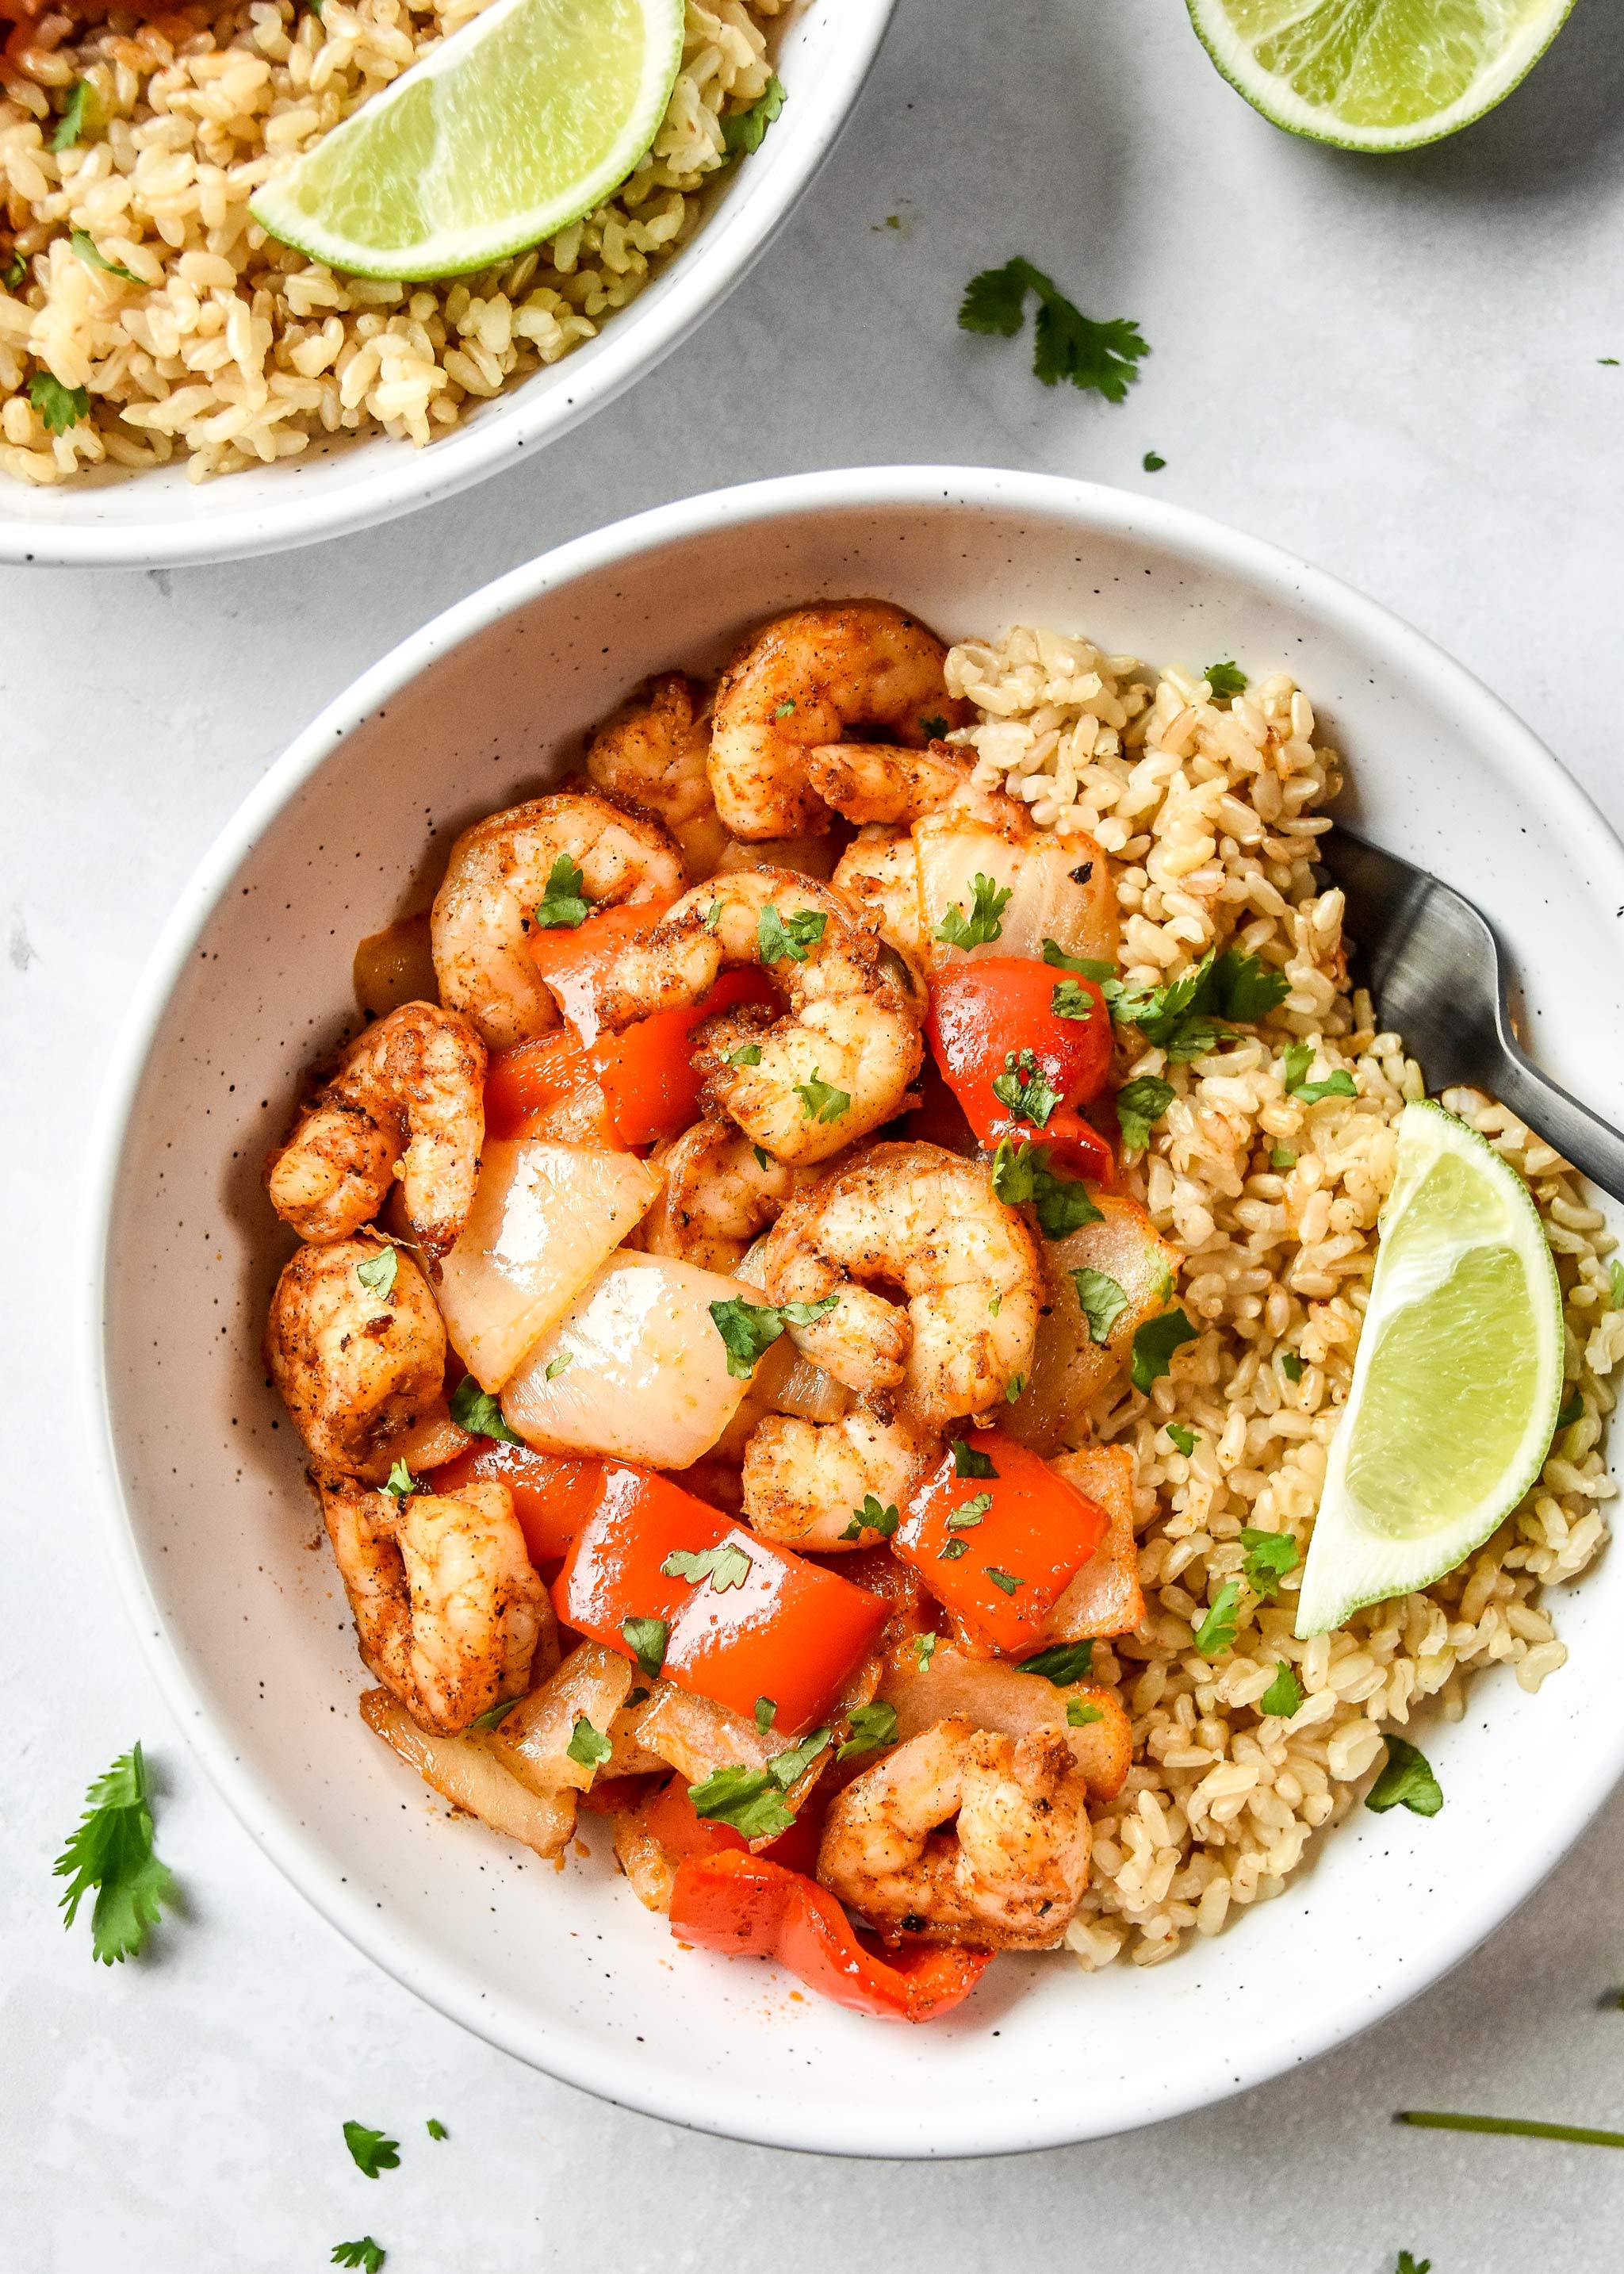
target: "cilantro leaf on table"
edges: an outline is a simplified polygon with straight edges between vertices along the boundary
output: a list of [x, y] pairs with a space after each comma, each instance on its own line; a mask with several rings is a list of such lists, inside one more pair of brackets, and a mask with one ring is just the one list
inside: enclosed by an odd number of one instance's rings
[[737, 1543], [729, 1541], [700, 1551], [673, 1550], [659, 1566], [664, 1576], [684, 1578], [698, 1585], [709, 1579], [718, 1593], [745, 1585], [753, 1569], [748, 1553]]
[[1154, 1381], [1169, 1373], [1172, 1353], [1184, 1344], [1198, 1338], [1198, 1332], [1181, 1308], [1174, 1308], [1147, 1321], [1137, 1329], [1132, 1342], [1130, 1373], [1132, 1387], [1147, 1395]]
[[1128, 1306], [1129, 1299], [1122, 1286], [1113, 1277], [1091, 1267], [1082, 1267], [1071, 1271], [1079, 1305], [1087, 1325], [1091, 1342], [1097, 1345], [1105, 1344], [1117, 1319]]
[[651, 1682], [659, 1678], [669, 1639], [668, 1622], [654, 1617], [628, 1617], [622, 1623], [622, 1637], [639, 1667]]
[[450, 1419], [469, 1434], [515, 1444], [522, 1444], [525, 1442], [508, 1426], [496, 1397], [482, 1389], [475, 1378], [466, 1374], [449, 1401]]
[[989, 1169], [996, 1194], [1009, 1206], [1033, 1205], [1042, 1235], [1050, 1241], [1061, 1239], [1087, 1224], [1103, 1221], [1082, 1180], [1063, 1177], [1050, 1169], [1049, 1147], [1029, 1141], [1018, 1144], [1005, 1136], [996, 1149]]
[[379, 2131], [371, 2129], [352, 2120], [344, 2122], [342, 2128], [345, 2142], [355, 2163], [364, 2175], [375, 2180], [382, 2170], [395, 2168], [400, 2164], [399, 2143]]
[[821, 942], [828, 919], [823, 912], [802, 908], [781, 919], [774, 904], [767, 903], [759, 912], [757, 928], [758, 949], [763, 963], [770, 964], [786, 960], [800, 962], [807, 961], [810, 947]]
[[82, 1899], [93, 1887], [97, 1891], [92, 1914], [93, 1956], [107, 1965], [139, 1953], [163, 1906], [174, 1907], [177, 1891], [171, 1874], [154, 1855], [153, 1819], [142, 1748], [139, 1743], [87, 1789], [86, 1815], [54, 1864], [54, 1875], [68, 1878], [70, 1884], [60, 1899], [66, 1927], [71, 1927]]
[[737, 1379], [747, 1379], [760, 1359], [788, 1326], [807, 1326], [835, 1308], [839, 1296], [831, 1295], [816, 1302], [792, 1302], [780, 1306], [754, 1305], [741, 1298], [713, 1301], [707, 1308], [727, 1352], [727, 1374]]
[[1244, 1577], [1260, 1600], [1273, 1600], [1277, 1594], [1281, 1578], [1297, 1568], [1302, 1554], [1296, 1540], [1289, 1533], [1243, 1527], [1238, 1538], [1244, 1552]]
[[1365, 1806], [1375, 1812], [1384, 1812], [1399, 1804], [1418, 1815], [1430, 1818], [1439, 1812], [1445, 1803], [1441, 1787], [1424, 1753], [1406, 1741], [1389, 1734], [1385, 1740], [1387, 1753], [1385, 1765], [1365, 1798]]
[[1239, 1584], [1232, 1579], [1223, 1583], [1213, 1602], [1195, 1630], [1195, 1646], [1203, 1656], [1214, 1659], [1233, 1649], [1238, 1623]]
[[566, 1749], [567, 1757], [583, 1766], [596, 1769], [609, 1758], [613, 1750], [612, 1743], [605, 1734], [598, 1731], [585, 1714], [577, 1714]]
[[793, 1086], [797, 1094], [801, 1099], [806, 1115], [814, 1122], [832, 1123], [849, 1111], [852, 1101], [850, 1094], [821, 1080], [818, 1068], [815, 1066], [808, 1082]]
[[1141, 358], [1150, 351], [1133, 319], [1096, 320], [1084, 314], [1044, 273], [1019, 255], [1000, 268], [988, 269], [973, 277], [966, 290], [958, 317], [961, 328], [985, 335], [1012, 338], [1021, 329], [1028, 292], [1036, 295], [1034, 371], [1046, 387], [1064, 379], [1082, 391], [1096, 391], [1112, 403], [1122, 403]]
[[1244, 691], [1250, 683], [1247, 676], [1232, 660], [1216, 662], [1207, 666], [1204, 675], [1214, 699], [1232, 699]]
[[1294, 1715], [1301, 1706], [1304, 1694], [1298, 1676], [1288, 1662], [1277, 1660], [1274, 1677], [1259, 1702], [1261, 1712], [1266, 1715], [1285, 1719]]
[[725, 153], [730, 157], [754, 153], [760, 147], [769, 126], [781, 115], [786, 98], [786, 91], [776, 74], [770, 77], [764, 92], [749, 106], [724, 116], [721, 122]]
[[894, 1706], [882, 1701], [855, 1706], [849, 1714], [850, 1734], [837, 1750], [836, 1758], [842, 1761], [896, 1743], [898, 1732], [898, 1718]]
[[1283, 1053], [1283, 1084], [1288, 1093], [1306, 1105], [1312, 1105], [1332, 1096], [1356, 1096], [1357, 1093], [1355, 1081], [1348, 1072], [1339, 1068], [1317, 1082], [1306, 1079], [1315, 1054], [1315, 1046], [1306, 1042], [1288, 1045]]
[[1173, 1086], [1157, 1076], [1137, 1076], [1116, 1092], [1116, 1107], [1124, 1143], [1130, 1150], [1141, 1151], [1148, 1145], [1152, 1126], [1162, 1117], [1175, 1095]]
[[1019, 1118], [1041, 1127], [1045, 1125], [1060, 1099], [1030, 1048], [1006, 1053], [1004, 1071], [992, 1079], [990, 1086], [996, 1097]]
[[1394, 2274], [1431, 2274], [1432, 2263], [1430, 2259], [1417, 2261], [1408, 2249], [1401, 2249], [1398, 2255]]
[[593, 902], [584, 892], [583, 873], [578, 864], [565, 852], [556, 856], [549, 874], [545, 896], [533, 911], [533, 920], [539, 929], [578, 929], [592, 911]]
[[1163, 470], [1168, 462], [1154, 450], [1145, 452], [1142, 461], [1143, 471], [1153, 472]]
[[1058, 1687], [1064, 1687], [1087, 1677], [1092, 1671], [1093, 1640], [1087, 1640], [1053, 1645], [1019, 1661], [1018, 1671], [1043, 1678]]
[[448, 2136], [447, 2130], [438, 2118], [430, 2118], [426, 2122], [426, 2129], [430, 2137], [438, 2142], [444, 2142]]
[[48, 369], [35, 372], [27, 382], [27, 396], [49, 433], [59, 434], [88, 418], [90, 408], [90, 396], [87, 388], [64, 387]]
[[1002, 914], [1012, 896], [1012, 887], [1005, 887], [978, 871], [973, 878], [972, 902], [968, 915], [957, 903], [950, 908], [936, 929], [934, 937], [944, 943], [965, 949], [995, 942], [1002, 936]]
[[361, 2274], [377, 2274], [383, 2266], [387, 2254], [369, 2234], [357, 2240], [340, 2243], [334, 2247], [329, 2263], [343, 2267], [361, 2270]]

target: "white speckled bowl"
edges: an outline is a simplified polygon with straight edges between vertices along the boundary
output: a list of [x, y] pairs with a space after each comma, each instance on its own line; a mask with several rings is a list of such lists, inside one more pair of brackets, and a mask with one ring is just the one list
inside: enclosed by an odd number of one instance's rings
[[1511, 1912], [1575, 1837], [1624, 1766], [1624, 1691], [1616, 1676], [1624, 1572], [1610, 1560], [1557, 1604], [1571, 1662], [1531, 1698], [1501, 1671], [1474, 1684], [1466, 1721], [1425, 1735], [1448, 1799], [1438, 1818], [1356, 1813], [1276, 1901], [1160, 1969], [1085, 1976], [1066, 1958], [1000, 1962], [954, 2015], [921, 2030], [867, 2022], [808, 1998], [760, 1963], [682, 1954], [615, 1874], [598, 1825], [592, 1861], [559, 1874], [440, 1808], [361, 1726], [350, 1623], [300, 1480], [300, 1454], [256, 1360], [266, 1296], [284, 1248], [258, 1187], [258, 1168], [302, 1067], [346, 1014], [352, 943], [398, 912], [428, 840], [543, 784], [583, 730], [651, 667], [712, 662], [748, 618], [813, 595], [893, 595], [951, 636], [1049, 620], [1154, 659], [1290, 666], [1348, 757], [1363, 825], [1465, 888], [1500, 922], [1519, 957], [1538, 1055], [1614, 1119], [1624, 1118], [1624, 1070], [1592, 1047], [1624, 1014], [1614, 923], [1624, 900], [1624, 855], [1596, 812], [1538, 741], [1466, 673], [1383, 611], [1302, 563], [1177, 509], [1096, 488], [1015, 473], [910, 468], [809, 475], [676, 504], [580, 540], [500, 580], [408, 640], [310, 727], [239, 812], [187, 890], [147, 972], [115, 1068], [96, 1159], [90, 1353], [116, 1564], [140, 1637], [209, 1771], [267, 1852], [338, 1927], [438, 2007], [530, 2061], [613, 2099], [721, 2133], [789, 2146], [872, 2155], [966, 2155], [1064, 2142], [1151, 2121], [1265, 2079], [1350, 2036], [1432, 1981]]
[[132, 477], [110, 472], [58, 487], [37, 488], [0, 480], [0, 561], [145, 568], [273, 553], [380, 523], [455, 493], [558, 439], [639, 380], [684, 339], [753, 267], [832, 148], [854, 105], [894, 11], [895, 0], [802, 0], [769, 34], [787, 102], [758, 152], [725, 176], [700, 229], [649, 287], [581, 348], [475, 410], [426, 450], [379, 433], [309, 448], [302, 456], [199, 485], [188, 480], [182, 463]]

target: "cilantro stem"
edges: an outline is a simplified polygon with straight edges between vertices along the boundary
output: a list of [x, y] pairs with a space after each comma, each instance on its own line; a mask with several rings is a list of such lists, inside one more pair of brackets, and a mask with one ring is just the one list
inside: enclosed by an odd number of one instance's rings
[[1421, 2111], [1398, 2112], [1395, 2121], [1414, 2127], [1548, 2139], [1624, 2150], [1624, 2132], [1541, 2121], [1491, 2116]]

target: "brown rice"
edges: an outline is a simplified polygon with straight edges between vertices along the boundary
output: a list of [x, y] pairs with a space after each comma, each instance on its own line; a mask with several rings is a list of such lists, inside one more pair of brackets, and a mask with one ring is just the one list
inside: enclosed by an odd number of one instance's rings
[[[1459, 1718], [1467, 1672], [1504, 1660], [1530, 1692], [1564, 1660], [1541, 1591], [1583, 1570], [1602, 1547], [1611, 1483], [1599, 1449], [1624, 1334], [1605, 1260], [1615, 1244], [1573, 1171], [1504, 1108], [1477, 1091], [1447, 1091], [1441, 1102], [1482, 1133], [1528, 1181], [1547, 1229], [1565, 1299], [1567, 1386], [1582, 1391], [1583, 1415], [1560, 1434], [1533, 1492], [1480, 1551], [1425, 1592], [1373, 1606], [1333, 1633], [1299, 1643], [1292, 1631], [1301, 1562], [1270, 1605], [1244, 1591], [1236, 1648], [1213, 1661], [1194, 1648], [1194, 1630], [1226, 1581], [1242, 1577], [1241, 1526], [1289, 1532], [1305, 1548], [1339, 1412], [1347, 1397], [1403, 1103], [1425, 1094], [1422, 1073], [1395, 1034], [1376, 1032], [1369, 996], [1348, 990], [1340, 892], [1318, 891], [1311, 866], [1341, 762], [1315, 742], [1312, 708], [1284, 674], [1259, 680], [1224, 706], [1199, 678], [1169, 669], [1149, 681], [1132, 661], [1054, 632], [1016, 629], [999, 644], [961, 644], [948, 658], [949, 689], [977, 704], [982, 721], [953, 738], [975, 750], [977, 777], [1023, 797], [1040, 823], [1090, 832], [1115, 857], [1128, 980], [1156, 984], [1229, 940], [1286, 973], [1291, 990], [1261, 1033], [1183, 1065], [1148, 1048], [1124, 1056], [1118, 1075], [1163, 1074], [1177, 1096], [1125, 1180], [1187, 1257], [1179, 1298], [1199, 1333], [1148, 1397], [1116, 1390], [1089, 1418], [1095, 1435], [1134, 1447], [1146, 1623], [1094, 1654], [1099, 1677], [1119, 1684], [1133, 1721], [1135, 1763], [1120, 1799], [1096, 1819], [1094, 1878], [1066, 1940], [1083, 1964], [1156, 1963], [1240, 1907], [1280, 1893], [1316, 1831], [1353, 1808], [1381, 1754], [1383, 1725], [1402, 1728], [1427, 1699]], [[1285, 1092], [1282, 1051], [1297, 1038], [1315, 1043], [1317, 1069], [1347, 1068], [1358, 1095], [1305, 1106]], [[1288, 1721], [1263, 1714], [1260, 1702], [1282, 1660], [1297, 1673], [1304, 1703]], [[1189, 1457], [1177, 1450], [1169, 1422], [1195, 1433]], [[1303, 1370], [1295, 1384], [1280, 1361], [1294, 1352]]]

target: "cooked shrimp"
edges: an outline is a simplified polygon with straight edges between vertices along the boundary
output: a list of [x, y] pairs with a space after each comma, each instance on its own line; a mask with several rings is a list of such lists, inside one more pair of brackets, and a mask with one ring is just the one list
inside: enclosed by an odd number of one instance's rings
[[748, 1441], [742, 1470], [743, 1513], [758, 1535], [783, 1545], [822, 1553], [875, 1545], [884, 1534], [868, 1525], [847, 1537], [868, 1495], [884, 1507], [904, 1508], [934, 1458], [938, 1441], [898, 1422], [885, 1422], [870, 1412], [860, 1409], [823, 1426], [776, 1413], [761, 1419]]
[[356, 1623], [361, 1659], [425, 1729], [447, 1735], [460, 1733], [491, 1706], [526, 1693], [538, 1639], [554, 1623], [546, 1592], [530, 1558], [508, 1487], [499, 1482], [470, 1482], [454, 1498], [419, 1491], [402, 1499], [330, 1479], [318, 1485], [322, 1513]]
[[766, 967], [788, 998], [788, 1013], [773, 1023], [761, 1009], [718, 1015], [701, 1028], [694, 1062], [707, 1077], [703, 1096], [781, 1163], [823, 1160], [898, 1113], [924, 1055], [917, 1020], [897, 978], [884, 968], [876, 940], [855, 922], [846, 904], [826, 888], [785, 871], [755, 870], [715, 877], [688, 893], [643, 936], [628, 943], [608, 975], [598, 1003], [603, 1023], [614, 1029], [657, 1012], [699, 1002], [724, 968], [755, 963]]
[[333, 1072], [304, 1104], [291, 1134], [267, 1162], [266, 1186], [274, 1207], [302, 1238], [314, 1242], [347, 1239], [376, 1216], [395, 1178], [402, 1182], [405, 1220], [429, 1256], [440, 1256], [456, 1242], [471, 1207], [484, 1132], [485, 1046], [465, 1019], [428, 1002], [405, 1003], [368, 1028], [342, 1053]]
[[1086, 1885], [1092, 1842], [1084, 1775], [1064, 1725], [1040, 1728], [1019, 1738], [976, 1729], [966, 1717], [945, 1719], [901, 1745], [838, 1792], [829, 1811], [817, 1863], [817, 1878], [841, 1900], [875, 1924], [899, 1926], [935, 1940], [986, 1948], [1044, 1949], [1059, 1942]]
[[468, 1017], [491, 1049], [511, 1047], [557, 1025], [559, 1014], [527, 949], [527, 930], [559, 857], [567, 856], [582, 870], [582, 894], [595, 906], [670, 900], [681, 892], [686, 880], [680, 855], [663, 827], [587, 792], [562, 791], [485, 817], [458, 839], [432, 911], [432, 948], [442, 1000]]
[[826, 803], [847, 820], [860, 824], [906, 824], [942, 805], [970, 779], [970, 764], [938, 742], [922, 751], [900, 746], [838, 742], [811, 749], [805, 757], [808, 780]]
[[808, 777], [808, 756], [865, 726], [885, 730], [887, 737], [914, 750], [923, 750], [932, 734], [968, 722], [969, 707], [947, 695], [944, 675], [946, 650], [934, 634], [895, 605], [872, 599], [800, 608], [771, 621], [751, 636], [722, 677], [714, 702], [709, 772], [717, 809], [733, 835], [745, 839], [786, 838], [827, 829], [831, 809]]
[[809, 1173], [790, 1168], [758, 1149], [732, 1122], [709, 1115], [650, 1156], [650, 1167], [664, 1174], [663, 1192], [642, 1225], [642, 1245], [648, 1253], [670, 1256], [706, 1269], [733, 1275], [753, 1239], [774, 1220]]
[[918, 971], [928, 964], [915, 846], [908, 828], [876, 824], [865, 826], [842, 855], [833, 873], [832, 885], [859, 913], [863, 922]]
[[642, 809], [664, 825], [681, 850], [689, 878], [706, 877], [715, 868], [729, 840], [713, 803], [707, 765], [710, 728], [701, 690], [681, 673], [654, 676], [596, 733], [586, 754], [586, 770], [592, 782], [612, 796]]
[[[274, 1293], [263, 1344], [267, 1368], [318, 1469], [378, 1483], [385, 1478], [402, 1439], [440, 1412], [447, 1348], [444, 1325], [426, 1280], [409, 1253], [363, 1238], [301, 1247], [284, 1268]], [[357, 1269], [394, 1254], [394, 1280], [383, 1292], [362, 1284]]]
[[[841, 1298], [832, 1311], [790, 1332], [803, 1352], [838, 1381], [928, 1432], [963, 1416], [1002, 1412], [1011, 1383], [1029, 1372], [1044, 1281], [1032, 1237], [1018, 1216], [996, 1196], [986, 1166], [926, 1143], [877, 1144], [792, 1202], [761, 1245], [754, 1267], [774, 1304]], [[907, 1299], [906, 1311], [865, 1284], [899, 1287]]]

